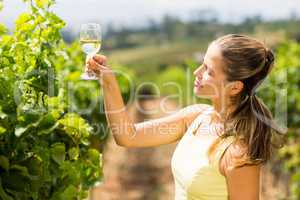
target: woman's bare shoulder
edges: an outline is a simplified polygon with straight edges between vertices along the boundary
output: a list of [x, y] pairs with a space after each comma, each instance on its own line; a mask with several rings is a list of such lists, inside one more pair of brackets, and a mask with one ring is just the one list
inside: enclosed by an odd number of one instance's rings
[[204, 112], [204, 111], [212, 108], [212, 106], [208, 104], [201, 103], [199, 104], [195, 104], [189, 105], [180, 110], [180, 115], [181, 113], [184, 117], [186, 125], [186, 127], [190, 126], [190, 125], [195, 119], [200, 114]]
[[228, 147], [224, 154], [221, 162], [223, 175], [232, 173], [238, 169], [239, 171], [241, 168], [246, 169], [254, 169], [254, 170], [260, 167], [260, 165], [253, 165], [253, 162], [252, 165], [248, 154], [248, 146], [244, 143], [239, 141], [235, 141]]

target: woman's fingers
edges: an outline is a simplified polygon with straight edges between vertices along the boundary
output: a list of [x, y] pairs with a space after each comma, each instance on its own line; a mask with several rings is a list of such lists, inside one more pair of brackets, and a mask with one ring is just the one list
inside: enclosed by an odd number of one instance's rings
[[89, 59], [87, 63], [87, 67], [88, 71], [91, 71], [97, 74], [98, 75], [100, 75], [102, 67], [102, 66], [92, 59]]
[[94, 60], [99, 64], [103, 66], [106, 66], [107, 62], [107, 60], [106, 56], [97, 54], [93, 56], [93, 60]]
[[97, 54], [92, 57], [89, 57], [86, 62], [86, 68], [88, 73], [92, 72], [96, 74], [96, 76], [101, 77], [105, 74], [105, 75], [108, 74], [113, 73], [111, 69], [111, 68], [106, 65], [107, 61], [107, 59], [106, 57], [102, 55]]
[[85, 67], [85, 71], [89, 74], [93, 73], [93, 72], [89, 67], [88, 63], [86, 63]]

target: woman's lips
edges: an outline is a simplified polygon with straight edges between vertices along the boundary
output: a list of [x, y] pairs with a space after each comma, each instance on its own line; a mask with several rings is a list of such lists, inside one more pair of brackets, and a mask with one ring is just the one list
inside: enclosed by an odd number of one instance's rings
[[194, 84], [196, 87], [200, 87], [201, 85], [201, 81], [197, 80], [196, 81], [195, 79]]

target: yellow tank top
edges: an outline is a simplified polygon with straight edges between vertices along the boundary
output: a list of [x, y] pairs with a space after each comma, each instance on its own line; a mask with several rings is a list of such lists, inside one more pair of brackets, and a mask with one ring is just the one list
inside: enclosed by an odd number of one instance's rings
[[[210, 107], [197, 116], [177, 145], [172, 157], [171, 164], [175, 185], [175, 200], [227, 200], [228, 198], [226, 179], [219, 171], [219, 161], [226, 149], [233, 141], [234, 137], [230, 136], [223, 140], [216, 150], [211, 164], [207, 156], [207, 151], [212, 143], [218, 136], [213, 134], [212, 128], [209, 124], [211, 111], [214, 108]], [[196, 130], [196, 134], [192, 133]]]

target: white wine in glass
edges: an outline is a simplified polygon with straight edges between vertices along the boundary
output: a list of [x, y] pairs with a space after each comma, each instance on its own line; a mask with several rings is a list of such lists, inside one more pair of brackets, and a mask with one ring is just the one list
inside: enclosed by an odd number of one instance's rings
[[[84, 24], [81, 26], [80, 37], [80, 44], [83, 52], [89, 57], [91, 57], [97, 53], [101, 48], [101, 28], [99, 24], [93, 23], [86, 23], [88, 24]], [[95, 74], [91, 73], [88, 73], [86, 67], [85, 70], [81, 77], [81, 79], [86, 80], [96, 80], [98, 79]]]
[[97, 53], [101, 48], [101, 41], [97, 40], [80, 40], [81, 49], [88, 55], [92, 55]]

